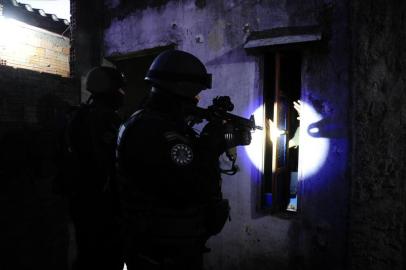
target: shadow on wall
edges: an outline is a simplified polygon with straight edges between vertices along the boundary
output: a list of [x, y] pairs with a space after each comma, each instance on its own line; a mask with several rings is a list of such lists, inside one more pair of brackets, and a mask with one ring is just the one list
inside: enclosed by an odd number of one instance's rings
[[62, 198], [54, 194], [52, 189], [53, 181], [58, 170], [58, 157], [60, 149], [59, 133], [62, 127], [64, 112], [69, 108], [69, 104], [52, 94], [47, 94], [39, 98], [36, 109], [38, 122], [33, 124], [17, 123], [11, 128], [4, 123], [0, 123], [1, 134], [0, 141], [0, 174], [1, 184], [0, 193], [2, 214], [0, 218], [0, 222], [5, 230], [2, 231], [2, 238], [0, 242], [0, 252], [2, 256], [0, 263], [0, 269], [68, 269], [67, 256], [68, 241], [66, 204]]

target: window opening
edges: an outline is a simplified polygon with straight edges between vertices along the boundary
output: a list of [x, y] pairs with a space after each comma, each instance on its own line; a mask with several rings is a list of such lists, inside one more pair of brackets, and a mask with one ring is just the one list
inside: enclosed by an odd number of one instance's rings
[[292, 51], [280, 51], [265, 56], [264, 69], [264, 96], [266, 125], [264, 169], [264, 179], [262, 187], [262, 205], [264, 209], [269, 209], [273, 212], [291, 211], [296, 212], [298, 203], [297, 196], [298, 174], [298, 159], [300, 128], [300, 117], [301, 59], [300, 53]]
[[169, 45], [131, 53], [115, 57], [113, 56], [108, 58], [108, 60], [114, 63], [120, 71], [124, 73], [126, 77], [126, 94], [123, 107], [121, 108], [119, 112], [123, 120], [128, 118], [137, 110], [138, 110], [144, 100], [150, 92], [150, 86], [144, 79], [149, 68], [156, 56], [162, 52], [168, 49], [174, 48], [175, 45]]

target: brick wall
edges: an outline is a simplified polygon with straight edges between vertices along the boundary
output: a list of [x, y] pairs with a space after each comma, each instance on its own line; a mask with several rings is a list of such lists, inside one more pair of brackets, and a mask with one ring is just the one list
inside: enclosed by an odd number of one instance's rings
[[42, 72], [60, 75], [65, 77], [69, 77], [69, 57], [70, 45], [69, 38], [20, 22], [0, 16], [0, 64]]
[[1, 210], [0, 223], [3, 229], [0, 244], [0, 253], [2, 257], [0, 261], [0, 269], [50, 269], [68, 270], [68, 246], [69, 236], [68, 232], [66, 202], [54, 192], [55, 180], [58, 170], [58, 162], [60, 145], [59, 140], [64, 117], [66, 111], [70, 105], [77, 105], [79, 101], [79, 84], [73, 79], [51, 74], [7, 66], [0, 66], [0, 186]]
[[[6, 66], [0, 66], [0, 131], [2, 126], [7, 123], [21, 123], [33, 125], [41, 124], [42, 118], [42, 111], [45, 114], [54, 113], [61, 109], [62, 111], [67, 105], [79, 104], [79, 90], [75, 88], [75, 83], [72, 79], [60, 77], [56, 75], [41, 73], [24, 69], [18, 69]], [[49, 104], [41, 104], [49, 97]]]
[[68, 230], [68, 218], [66, 201], [56, 193], [60, 153], [62, 131], [66, 111], [72, 105], [77, 105], [80, 101], [80, 85], [77, 79], [69, 78], [69, 39], [53, 33], [22, 23], [12, 24], [4, 20], [0, 21], [0, 81], [0, 186], [1, 210], [0, 223], [3, 229], [0, 244], [0, 253], [3, 257], [0, 261], [0, 269], [52, 269], [69, 270], [69, 261], [68, 244], [70, 240]]

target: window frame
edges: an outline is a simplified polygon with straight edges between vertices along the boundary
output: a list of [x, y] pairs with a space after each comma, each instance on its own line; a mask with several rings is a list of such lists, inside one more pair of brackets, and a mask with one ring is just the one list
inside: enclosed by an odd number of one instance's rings
[[[297, 57], [295, 65], [299, 65], [296, 71], [296, 79], [300, 84], [295, 86], [297, 92], [295, 98], [300, 99], [301, 91], [301, 64], [302, 56], [300, 50], [278, 50], [265, 53], [262, 55], [261, 60], [263, 84], [264, 119], [265, 123], [264, 162], [263, 171], [260, 188], [260, 198], [259, 203], [261, 210], [274, 215], [289, 216], [295, 215], [300, 212], [300, 193], [299, 182], [296, 188], [297, 206], [296, 211], [290, 211], [286, 209], [290, 199], [290, 176], [291, 170], [289, 160], [289, 150], [288, 146], [289, 138], [293, 136], [294, 132], [291, 127], [293, 107], [290, 103], [292, 102], [281, 90], [282, 77], [281, 70], [281, 62], [284, 55], [289, 54], [290, 58]], [[271, 140], [270, 127], [268, 119], [272, 119], [277, 125], [278, 129], [287, 131], [276, 139], [276, 145], [270, 143]], [[283, 160], [278, 161], [275, 157], [279, 154]], [[276, 119], [283, 117], [283, 121]], [[283, 113], [280, 107], [284, 107]], [[283, 145], [282, 149], [279, 145]]]

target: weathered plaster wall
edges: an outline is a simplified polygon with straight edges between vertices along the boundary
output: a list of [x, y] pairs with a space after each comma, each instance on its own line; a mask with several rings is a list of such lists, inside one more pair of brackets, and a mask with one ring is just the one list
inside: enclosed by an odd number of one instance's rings
[[[261, 56], [251, 56], [242, 47], [250, 32], [280, 27], [322, 24], [326, 29], [326, 42], [323, 48], [305, 50], [302, 71], [302, 97], [335, 129], [325, 135], [330, 144], [327, 160], [320, 171], [302, 182], [301, 211], [296, 217], [284, 218], [267, 215], [256, 210], [258, 182], [261, 174], [251, 163], [243, 148], [238, 149], [241, 170], [235, 177], [224, 177], [223, 186], [224, 196], [230, 199], [232, 208], [232, 220], [218, 236], [212, 238], [208, 244], [214, 250], [205, 257], [206, 269], [324, 269], [328, 263], [328, 269], [344, 269], [345, 262], [347, 197], [348, 191], [347, 165], [348, 151], [347, 142], [348, 136], [345, 127], [348, 123], [346, 109], [348, 105], [348, 37], [346, 1], [230, 1], [155, 1], [132, 4], [128, 1], [104, 1], [109, 8], [110, 19], [104, 32], [104, 52], [105, 56], [120, 55], [175, 43], [179, 49], [191, 52], [201, 59], [213, 75], [213, 89], [202, 94], [201, 106], [207, 106], [213, 97], [220, 95], [230, 95], [235, 105], [234, 113], [248, 117], [262, 102], [262, 73]], [[307, 168], [302, 168], [303, 176]]]
[[406, 167], [406, 149], [405, 145], [406, 133], [406, 112], [405, 108], [406, 100], [406, 56], [405, 52], [406, 36], [406, 1], [363, 1], [355, 0], [352, 5], [352, 45], [353, 49], [352, 66], [352, 96], [353, 108], [352, 112], [353, 148], [352, 190], [351, 195], [351, 226], [350, 257], [351, 269], [406, 269], [406, 237], [405, 233], [406, 197], [405, 183]]
[[[329, 41], [322, 46], [309, 49], [304, 52], [302, 73], [302, 101], [313, 108], [321, 119], [318, 123], [320, 138], [301, 135], [300, 142], [302, 148], [299, 151], [299, 173], [301, 192], [301, 207], [302, 211], [301, 228], [304, 245], [305, 265], [311, 265], [317, 269], [346, 269], [347, 235], [348, 198], [350, 180], [348, 171], [349, 161], [349, 132], [348, 128], [349, 122], [348, 108], [349, 104], [349, 57], [350, 49], [348, 35], [348, 1], [333, 1], [325, 5], [320, 17], [321, 25], [331, 25], [325, 30], [324, 36]], [[322, 149], [316, 145], [321, 138], [328, 146], [327, 156], [321, 160], [322, 166], [313, 175], [307, 166], [315, 166], [305, 161], [321, 154]], [[313, 117], [305, 109], [301, 121], [302, 132], [308, 132], [303, 124]]]

